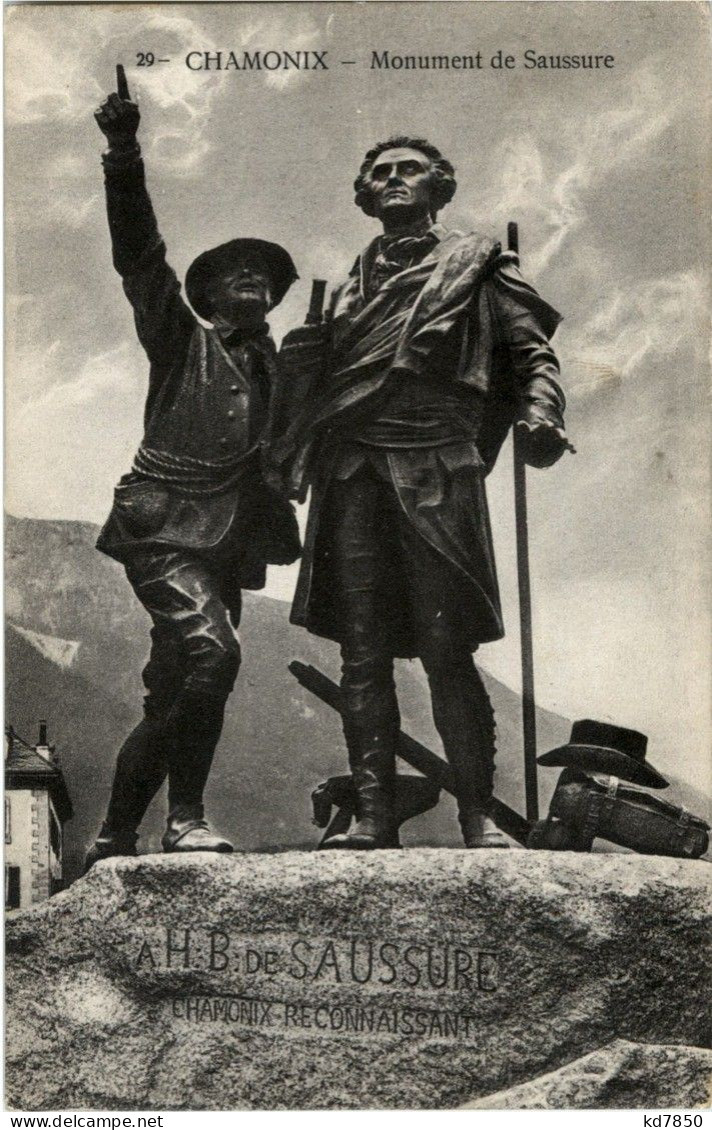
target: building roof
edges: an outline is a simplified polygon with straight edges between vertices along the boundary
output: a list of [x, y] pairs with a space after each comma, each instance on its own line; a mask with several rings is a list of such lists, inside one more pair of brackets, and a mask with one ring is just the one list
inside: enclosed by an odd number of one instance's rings
[[52, 747], [46, 747], [47, 753], [31, 745], [19, 736], [12, 727], [8, 727], [6, 732], [7, 740], [7, 749], [5, 765], [5, 785], [6, 789], [42, 787], [47, 788], [54, 803], [60, 819], [63, 823], [72, 817], [73, 809], [62, 771], [57, 763], [51, 757]]

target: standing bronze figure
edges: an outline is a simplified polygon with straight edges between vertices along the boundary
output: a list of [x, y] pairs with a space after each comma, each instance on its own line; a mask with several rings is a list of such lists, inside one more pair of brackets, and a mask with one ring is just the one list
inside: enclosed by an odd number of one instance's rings
[[142, 440], [131, 471], [118, 482], [112, 511], [100, 535], [97, 548], [122, 562], [134, 591], [153, 620], [151, 657], [143, 673], [146, 693], [143, 718], [120, 749], [106, 820], [86, 863], [117, 854], [135, 854], [137, 830], [151, 800], [167, 776], [169, 812], [163, 846], [166, 851], [232, 851], [230, 843], [212, 832], [204, 817], [203, 792], [222, 727], [225, 706], [241, 664], [236, 630], [241, 614], [241, 588], [263, 588], [267, 564], [295, 561], [300, 549], [294, 508], [268, 488], [260, 473], [258, 450], [276, 367], [276, 353], [264, 315], [279, 303], [297, 275], [291, 257], [280, 246], [257, 239], [237, 239], [199, 255], [188, 271], [185, 291], [194, 310], [213, 327], [204, 328], [181, 297], [179, 280], [168, 264], [145, 183], [144, 168], [136, 138], [140, 111], [129, 95], [122, 67], [118, 69], [118, 92], [110, 95], [95, 116], [109, 143], [103, 159], [113, 260], [133, 309], [137, 333], [151, 363]]
[[399, 714], [393, 675], [395, 657], [420, 657], [430, 685], [434, 720], [454, 774], [462, 835], [468, 847], [507, 846], [490, 816], [495, 751], [493, 711], [472, 655], [481, 643], [502, 638], [503, 628], [484, 482], [511, 424], [521, 422], [527, 461], [538, 468], [552, 465], [567, 447], [558, 364], [549, 342], [560, 317], [520, 276], [517, 257], [485, 234], [448, 231], [436, 222], [437, 213], [455, 195], [454, 167], [427, 141], [398, 136], [374, 147], [366, 156], [355, 183], [357, 206], [381, 222], [384, 231], [359, 256], [346, 282], [335, 291], [324, 327], [306, 326], [287, 335], [282, 350], [285, 378], [303, 388], [303, 373], [311, 372], [311, 397], [282, 416], [283, 430], [270, 442], [273, 468], [296, 497], [311, 483], [312, 501], [292, 621], [341, 643], [344, 730], [358, 802], [356, 826], [323, 846], [360, 849], [388, 847], [398, 842], [392, 813]]

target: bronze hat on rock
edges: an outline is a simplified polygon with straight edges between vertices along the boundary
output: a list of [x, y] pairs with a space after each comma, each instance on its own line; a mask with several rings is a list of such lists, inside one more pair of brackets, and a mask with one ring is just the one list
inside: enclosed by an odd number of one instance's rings
[[653, 788], [666, 788], [669, 783], [657, 770], [646, 762], [647, 736], [637, 731], [587, 719], [578, 721], [573, 724], [569, 742], [546, 753], [537, 759], [539, 764], [546, 766], [559, 766], [577, 768], [581, 770], [613, 775], [634, 783]]

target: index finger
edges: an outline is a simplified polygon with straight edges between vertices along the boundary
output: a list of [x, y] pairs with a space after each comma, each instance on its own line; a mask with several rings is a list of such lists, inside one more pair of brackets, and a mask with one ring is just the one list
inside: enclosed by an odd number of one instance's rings
[[128, 101], [130, 100], [130, 94], [124, 68], [122, 64], [117, 64], [116, 69], [116, 76], [117, 92], [120, 99]]

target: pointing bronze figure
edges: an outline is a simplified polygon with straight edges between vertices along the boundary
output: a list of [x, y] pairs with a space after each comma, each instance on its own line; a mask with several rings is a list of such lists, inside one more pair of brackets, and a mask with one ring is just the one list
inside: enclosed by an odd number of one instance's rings
[[130, 98], [122, 67], [117, 67], [117, 92], [110, 95], [94, 116], [109, 143], [103, 159], [113, 260], [133, 309], [137, 333], [150, 363], [143, 438], [130, 472], [117, 485], [113, 508], [99, 538], [98, 548], [123, 563], [135, 593], [153, 620], [151, 655], [143, 674], [146, 691], [143, 719], [127, 738], [119, 754], [106, 819], [86, 865], [115, 854], [135, 854], [137, 829], [153, 797], [167, 776], [169, 812], [163, 846], [166, 851], [231, 851], [231, 844], [211, 830], [204, 818], [203, 792], [221, 730], [225, 705], [241, 664], [236, 630], [241, 614], [241, 588], [263, 588], [267, 563], [291, 563], [301, 550], [293, 508], [266, 486], [260, 472], [258, 443], [265, 423], [277, 356], [264, 316], [280, 302], [297, 274], [285, 249], [259, 239], [235, 239], [198, 257], [187, 272], [186, 293], [194, 311], [211, 326], [203, 326], [181, 296], [179, 280], [168, 264], [146, 185], [137, 135], [139, 108]]

